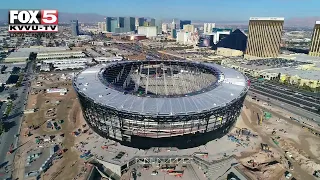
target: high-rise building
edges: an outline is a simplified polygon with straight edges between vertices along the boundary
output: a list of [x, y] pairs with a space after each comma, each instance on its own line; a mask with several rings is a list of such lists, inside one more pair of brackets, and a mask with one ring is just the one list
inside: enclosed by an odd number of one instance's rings
[[213, 35], [213, 43], [216, 44], [223, 39], [228, 36], [229, 36], [232, 31], [232, 29], [224, 28], [213, 28], [211, 33], [207, 33], [210, 35]]
[[78, 36], [79, 34], [79, 27], [78, 20], [71, 20], [71, 32], [73, 36]]
[[215, 23], [204, 23], [204, 29], [203, 30], [205, 34], [212, 33], [213, 28], [215, 28]]
[[174, 18], [171, 24], [171, 30], [176, 29], [176, 24]]
[[195, 29], [194, 25], [188, 24], [186, 25], [184, 25], [183, 28], [184, 32], [188, 32], [192, 33], [196, 30]]
[[138, 26], [144, 26], [145, 18], [143, 17], [139, 18], [138, 19]]
[[99, 32], [103, 32], [107, 31], [106, 28], [106, 22], [98, 22], [98, 28]]
[[118, 26], [116, 27], [123, 28], [125, 27], [125, 17], [119, 17], [117, 18], [118, 24]]
[[186, 32], [183, 30], [181, 30], [177, 32], [176, 42], [180, 44], [187, 45], [195, 45], [197, 44], [199, 40], [198, 41], [198, 37], [196, 33]]
[[156, 28], [157, 26], [157, 34], [162, 34], [162, 20], [156, 20], [155, 23]]
[[284, 21], [284, 18], [272, 17], [265, 17], [259, 18], [253, 17], [255, 18], [250, 18], [249, 25], [249, 31], [247, 45], [246, 53], [245, 57], [249, 59], [257, 57], [263, 58], [270, 57], [276, 57], [280, 54], [280, 49], [281, 39]]
[[116, 27], [114, 31], [116, 33], [124, 33], [125, 31], [126, 30], [122, 27]]
[[183, 25], [186, 25], [191, 24], [191, 20], [180, 20], [180, 29], [183, 29]]
[[153, 18], [151, 18], [149, 25], [150, 26], [156, 26], [156, 20]]
[[195, 27], [194, 32], [198, 33], [198, 31], [199, 31], [197, 27], [196, 29]]
[[147, 27], [143, 26], [139, 26], [138, 29], [138, 34], [145, 35], [148, 39], [149, 37], [153, 37], [157, 36], [157, 30], [156, 26], [151, 26]]
[[116, 19], [112, 19], [111, 21], [110, 32], [116, 32], [116, 28], [118, 28], [118, 20]]
[[130, 32], [135, 30], [135, 18], [133, 17], [125, 17], [124, 20], [124, 24], [123, 29], [124, 27], [124, 32]]
[[162, 30], [165, 34], [166, 32], [167, 34], [169, 27], [167, 23], [163, 23], [162, 26]]
[[176, 29], [172, 29], [171, 32], [171, 38], [176, 39], [177, 37], [177, 30]]
[[107, 32], [111, 32], [111, 19], [113, 18], [109, 17], [104, 18], [106, 19], [106, 26]]
[[108, 32], [115, 32], [115, 29], [118, 28], [118, 18], [112, 17], [107, 17], [106, 20], [106, 27]]
[[310, 56], [315, 56], [320, 57], [320, 21], [316, 21], [313, 32], [312, 38], [311, 45], [309, 53]]
[[106, 30], [109, 32], [121, 33], [126, 32], [134, 31], [135, 29], [135, 18], [133, 17], [116, 17], [118, 18], [112, 17], [107, 17], [106, 20]]

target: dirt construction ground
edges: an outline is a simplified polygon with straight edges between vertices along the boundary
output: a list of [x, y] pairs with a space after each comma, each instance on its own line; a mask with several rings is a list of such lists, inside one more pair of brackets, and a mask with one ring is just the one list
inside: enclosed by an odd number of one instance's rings
[[[27, 153], [45, 146], [59, 145], [61, 149], [65, 149], [61, 159], [54, 160], [53, 165], [45, 172], [41, 174], [41, 179], [46, 180], [62, 180], [85, 179], [89, 168], [85, 164], [84, 160], [79, 158], [79, 152], [73, 147], [79, 139], [72, 133], [83, 126], [84, 122], [76, 94], [73, 89], [71, 84], [71, 80], [60, 78], [61, 74], [52, 75], [48, 74], [44, 75], [40, 75], [36, 81], [32, 83], [32, 90], [28, 98], [27, 109], [36, 109], [35, 113], [25, 114], [20, 134], [20, 147], [17, 148], [14, 165], [14, 178], [25, 179]], [[288, 113], [281, 110], [274, 110], [275, 107], [265, 107], [262, 102], [253, 101], [251, 98], [246, 98], [240, 120], [237, 123], [237, 128], [246, 128], [258, 135], [262, 142], [267, 144], [270, 148], [271, 153], [265, 153], [260, 150], [243, 153], [237, 159], [246, 166], [249, 161], [261, 164], [275, 160], [279, 162], [271, 166], [258, 166], [262, 170], [257, 172], [251, 171], [244, 167], [242, 169], [248, 177], [253, 179], [272, 180], [285, 179], [284, 172], [289, 171], [297, 179], [310, 180], [315, 178], [312, 176], [313, 170], [320, 170], [320, 138], [302, 128], [301, 124], [294, 122], [288, 118]], [[56, 93], [48, 94], [44, 90], [53, 87], [64, 88], [68, 89], [67, 94], [63, 95]], [[36, 136], [45, 136], [55, 135], [55, 141], [36, 144]], [[58, 125], [62, 128], [58, 130], [47, 128], [47, 121], [59, 122], [60, 120], [64, 121]], [[271, 113], [272, 117], [259, 123], [258, 117], [262, 116], [264, 110]], [[293, 168], [288, 167], [289, 160], [292, 164]], [[276, 138], [277, 144], [272, 140]], [[47, 113], [50, 108], [51, 112]], [[32, 127], [40, 127], [35, 129]]]
[[[71, 81], [60, 79], [59, 76], [49, 76], [51, 77], [44, 80], [39, 78], [38, 78], [37, 82], [42, 82], [42, 86], [38, 87], [35, 81], [32, 85], [33, 89], [28, 98], [27, 110], [28, 109], [36, 108], [38, 110], [35, 113], [27, 114], [24, 117], [20, 135], [20, 142], [21, 146], [17, 149], [17, 153], [15, 159], [14, 178], [24, 179], [25, 175], [25, 163], [27, 155], [27, 152], [39, 148], [39, 146], [35, 141], [35, 137], [45, 135], [47, 136], [54, 135], [60, 139], [48, 144], [43, 145], [49, 145], [58, 144], [61, 148], [65, 150], [61, 159], [55, 160], [52, 166], [46, 172], [41, 174], [41, 179], [49, 180], [53, 179], [62, 180], [69, 180], [78, 177], [77, 179], [82, 179], [79, 173], [85, 169], [84, 162], [79, 159], [79, 154], [72, 152], [75, 137], [71, 133], [80, 126], [79, 120], [82, 116], [80, 107], [75, 93], [71, 85]], [[68, 90], [67, 94], [61, 95], [57, 93], [48, 94], [43, 90], [50, 87], [67, 88]], [[53, 130], [47, 127], [47, 121], [49, 120], [56, 121], [63, 120], [60, 130]], [[46, 111], [51, 108], [55, 109], [53, 114], [50, 118]], [[39, 126], [39, 128], [35, 130], [28, 128], [31, 126]], [[31, 137], [26, 136], [30, 132]]]
[[[248, 97], [244, 104], [244, 107], [241, 115], [242, 119], [242, 122], [237, 122], [243, 126], [248, 128], [257, 133], [262, 138], [263, 142], [269, 145], [274, 153], [280, 157], [280, 159], [274, 158], [281, 162], [283, 169], [277, 173], [273, 171], [274, 176], [266, 176], [257, 172], [250, 172], [254, 179], [285, 179], [284, 174], [285, 171], [292, 173], [293, 177], [297, 179], [309, 180], [314, 179], [313, 172], [320, 169], [319, 153], [320, 145], [320, 138], [302, 128], [302, 125], [291, 120], [286, 116], [288, 113], [281, 110], [275, 111], [272, 107], [267, 107], [261, 102], [254, 101]], [[263, 120], [261, 124], [259, 124], [258, 117], [262, 116], [264, 111], [271, 112], [272, 116], [269, 120]], [[291, 170], [288, 166], [288, 160], [292, 163], [293, 166]], [[251, 156], [252, 160], [258, 154], [255, 154]], [[274, 138], [278, 144], [273, 141]]]

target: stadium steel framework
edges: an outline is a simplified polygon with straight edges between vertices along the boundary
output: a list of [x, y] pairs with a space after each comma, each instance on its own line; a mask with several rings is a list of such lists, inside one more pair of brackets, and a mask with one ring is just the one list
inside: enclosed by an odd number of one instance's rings
[[214, 64], [180, 60], [154, 61], [126, 61], [114, 62], [89, 68], [81, 72], [74, 78], [73, 85], [78, 95], [85, 119], [91, 128], [101, 136], [115, 140], [125, 145], [142, 149], [153, 147], [167, 147], [188, 148], [204, 144], [211, 140], [224, 135], [234, 124], [240, 113], [244, 99], [249, 88], [247, 78], [237, 71]]

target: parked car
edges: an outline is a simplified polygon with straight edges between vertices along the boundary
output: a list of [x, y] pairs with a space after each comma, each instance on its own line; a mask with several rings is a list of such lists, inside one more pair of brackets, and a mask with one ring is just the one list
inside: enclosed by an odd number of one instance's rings
[[290, 179], [292, 176], [292, 174], [290, 172], [286, 171], [285, 174], [286, 179]]

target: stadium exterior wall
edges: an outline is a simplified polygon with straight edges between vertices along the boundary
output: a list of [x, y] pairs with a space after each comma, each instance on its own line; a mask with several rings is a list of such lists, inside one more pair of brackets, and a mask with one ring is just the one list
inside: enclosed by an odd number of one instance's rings
[[[147, 149], [151, 147], [176, 147], [182, 149], [189, 148], [205, 144], [214, 139], [224, 136], [234, 125], [240, 113], [246, 93], [239, 98], [234, 100], [233, 102], [226, 106], [209, 112], [185, 116], [159, 117], [149, 117], [138, 114], [133, 114], [119, 111], [96, 103], [82, 93], [78, 93], [79, 100], [82, 107], [84, 117], [89, 126], [96, 132], [103, 137], [112, 139], [117, 141], [124, 145], [142, 149]], [[154, 128], [164, 130], [171, 132], [169, 136], [167, 135], [163, 136], [162, 132], [153, 133], [151, 138], [149, 134], [145, 134], [149, 129], [145, 131], [151, 119], [158, 124]], [[182, 132], [177, 132], [177, 128], [171, 125], [175, 122], [181, 122], [183, 125]], [[138, 129], [134, 131], [129, 131], [127, 129], [135, 127]]]

